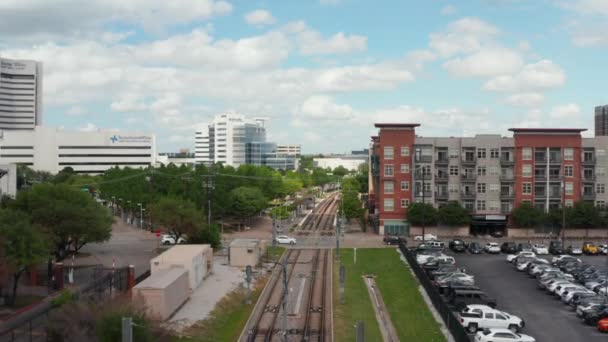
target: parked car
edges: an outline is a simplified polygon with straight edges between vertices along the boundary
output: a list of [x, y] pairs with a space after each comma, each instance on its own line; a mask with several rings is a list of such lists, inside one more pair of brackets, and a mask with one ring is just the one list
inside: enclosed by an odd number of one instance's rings
[[428, 245], [433, 249], [440, 249], [440, 250], [445, 248], [445, 243], [440, 241], [434, 241], [436, 240], [427, 242]]
[[532, 246], [528, 243], [519, 243], [517, 246], [517, 251], [520, 252], [524, 251], [531, 252], [532, 252]]
[[550, 241], [549, 248], [549, 253], [553, 254], [554, 255], [559, 255], [564, 253], [564, 249], [562, 245], [561, 241], [557, 240], [552, 240], [554, 241]]
[[295, 245], [296, 243], [296, 239], [292, 237], [290, 237], [286, 235], [277, 235], [275, 239], [278, 244], [286, 244]]
[[551, 259], [551, 264], [553, 265], [557, 265], [561, 262], [572, 261], [576, 261], [581, 262], [580, 259], [574, 257], [570, 255], [565, 254], [561, 254], [561, 255], [556, 256]]
[[600, 254], [604, 255], [608, 255], [608, 244], [602, 244], [598, 246], [599, 248]]
[[589, 325], [597, 325], [599, 321], [605, 318], [608, 318], [608, 307], [604, 306], [601, 308], [599, 307], [596, 309], [591, 310], [586, 313], [583, 317], [585, 323]]
[[513, 332], [508, 329], [494, 328], [486, 329], [482, 331], [477, 332], [474, 338], [474, 342], [535, 342], [536, 340], [531, 336], [523, 334]]
[[582, 251], [584, 254], [589, 255], [597, 255], [599, 254], [599, 250], [597, 246], [590, 242], [584, 242], [583, 244]]
[[548, 248], [545, 245], [541, 244], [534, 244], [532, 249], [534, 253], [535, 253], [538, 255], [545, 255], [549, 254]]
[[398, 245], [401, 241], [403, 244], [407, 244], [407, 242], [405, 238], [401, 236], [389, 235], [385, 235], [383, 239], [384, 244], [389, 245]]
[[461, 324], [466, 328], [469, 333], [475, 333], [478, 329], [495, 328], [501, 328], [508, 329], [512, 332], [518, 332], [525, 325], [523, 320], [516, 316], [497, 310], [485, 305], [469, 305], [459, 313]]
[[605, 318], [598, 321], [598, 326], [597, 324], [598, 331], [605, 333], [608, 332], [608, 318]]
[[580, 295], [585, 294], [591, 296], [596, 294], [592, 291], [587, 290], [583, 289], [579, 289], [581, 290], [566, 291], [568, 292], [566, 294], [562, 296], [562, 300], [565, 304], [569, 305], [575, 297], [576, 295]]
[[424, 234], [424, 240], [422, 235], [415, 236], [414, 239], [416, 241], [430, 241], [437, 240], [437, 236], [432, 234], [426, 233], [428, 234]]
[[588, 298], [595, 298], [599, 299], [598, 295], [592, 292], [577, 292], [572, 295], [572, 299], [570, 300], [569, 304], [574, 310], [580, 302]]
[[164, 245], [168, 245], [183, 244], [187, 243], [187, 237], [186, 235], [182, 235], [178, 238], [176, 243], [175, 235], [171, 234], [163, 234], [161, 237], [161, 243]]
[[486, 253], [488, 253], [495, 254], [500, 253], [500, 248], [497, 242], [489, 242], [485, 245], [484, 249]]
[[486, 305], [492, 308], [496, 308], [496, 301], [493, 299], [487, 296], [484, 292], [479, 289], [456, 289], [448, 293], [445, 298], [446, 303], [458, 311], [464, 309], [468, 305], [478, 304], [479, 305]]
[[416, 255], [416, 262], [420, 265], [425, 263], [428, 259], [439, 256], [444, 255], [439, 251], [427, 250], [423, 250], [425, 251], [419, 251]]
[[466, 250], [465, 244], [463, 240], [459, 239], [454, 239], [449, 242], [449, 248], [453, 251], [458, 253], [465, 252]]
[[583, 253], [581, 248], [570, 245], [565, 252], [571, 255], [582, 255]]
[[439, 266], [435, 269], [428, 272], [429, 278], [432, 280], [438, 277], [445, 275], [449, 273], [458, 272], [459, 270], [457, 266], [453, 264], [439, 264]]
[[468, 251], [472, 254], [481, 254], [483, 250], [483, 249], [479, 243], [477, 242], [470, 242], [468, 247]]
[[500, 238], [504, 236], [504, 232], [501, 230], [493, 230], [490, 234], [491, 236], [496, 238]]
[[503, 242], [500, 248], [502, 253], [509, 254], [516, 253], [517, 251], [517, 245], [514, 243], [516, 242]]
[[536, 256], [535, 253], [530, 251], [530, 252], [525, 251], [523, 252], [518, 252], [514, 254], [511, 254], [507, 255], [506, 260], [508, 262], [513, 262], [520, 256], [534, 257]]
[[421, 264], [421, 267], [428, 272], [438, 269], [440, 265], [447, 264], [454, 265], [455, 263], [455, 259], [450, 256], [443, 255], [435, 257], [434, 257], [427, 259], [425, 263]]
[[469, 285], [473, 285], [474, 283], [474, 277], [465, 273], [461, 272], [455, 272], [453, 273], [447, 274], [443, 276], [435, 278], [435, 282], [439, 287], [443, 286], [445, 287], [449, 282], [453, 282], [457, 281], [457, 282]]
[[522, 272], [527, 270], [527, 267], [529, 263], [535, 260], [535, 258], [533, 257], [527, 257], [521, 256], [520, 258], [519, 256], [515, 262], [515, 265], [517, 270]]

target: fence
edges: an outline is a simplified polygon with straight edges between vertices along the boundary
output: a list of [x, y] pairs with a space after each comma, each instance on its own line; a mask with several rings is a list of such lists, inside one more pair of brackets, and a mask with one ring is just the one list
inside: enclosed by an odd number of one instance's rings
[[[0, 342], [46, 342], [48, 339], [47, 329], [49, 316], [55, 307], [50, 301], [45, 301], [5, 322], [0, 324]], [[119, 293], [126, 291], [128, 287], [128, 268], [110, 269], [99, 267], [95, 269], [93, 276], [93, 281], [83, 286], [73, 289], [74, 298], [77, 300], [87, 301], [93, 303], [102, 303]]]
[[471, 340], [463, 327], [455, 315], [432, 284], [426, 273], [418, 264], [415, 257], [404, 243], [400, 242], [399, 247], [411, 268], [426, 291], [434, 307], [439, 314], [456, 342], [470, 342]]

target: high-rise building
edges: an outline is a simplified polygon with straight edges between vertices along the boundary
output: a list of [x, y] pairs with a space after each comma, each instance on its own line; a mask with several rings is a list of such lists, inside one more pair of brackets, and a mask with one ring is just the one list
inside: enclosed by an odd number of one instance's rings
[[237, 167], [244, 164], [265, 165], [278, 169], [286, 169], [291, 170], [297, 167], [296, 154], [278, 153], [277, 144], [266, 141], [265, 119], [258, 118], [249, 119], [239, 114], [220, 114], [208, 125], [201, 125], [195, 133], [195, 158], [197, 163], [209, 164], [216, 163]]
[[525, 202], [547, 212], [552, 209], [572, 205], [577, 201], [587, 201], [603, 208], [608, 201], [608, 156], [607, 152], [608, 136], [585, 138], [580, 135], [586, 129], [512, 128], [513, 137], [503, 137], [499, 135], [478, 135], [474, 137], [420, 137], [415, 134], [416, 124], [376, 124], [380, 134], [373, 137], [370, 148], [370, 171], [369, 198], [370, 212], [376, 220], [376, 227], [381, 234], [408, 234], [410, 226], [407, 217], [407, 210], [411, 203], [424, 201], [438, 208], [456, 200], [472, 214], [471, 233], [487, 233], [505, 229], [512, 210]]
[[608, 105], [601, 106], [595, 107], [595, 136], [608, 136]]
[[42, 124], [42, 63], [28, 60], [15, 60], [0, 58], [0, 130], [33, 130], [35, 126]]

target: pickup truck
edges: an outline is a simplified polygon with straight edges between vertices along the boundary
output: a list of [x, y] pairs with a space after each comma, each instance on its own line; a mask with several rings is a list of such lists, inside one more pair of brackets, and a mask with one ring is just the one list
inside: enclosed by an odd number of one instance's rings
[[492, 308], [486, 305], [469, 305], [459, 313], [459, 319], [461, 324], [466, 328], [469, 333], [474, 333], [480, 329], [495, 328], [507, 328], [513, 332], [517, 332], [523, 328], [525, 324], [521, 318], [509, 314]]

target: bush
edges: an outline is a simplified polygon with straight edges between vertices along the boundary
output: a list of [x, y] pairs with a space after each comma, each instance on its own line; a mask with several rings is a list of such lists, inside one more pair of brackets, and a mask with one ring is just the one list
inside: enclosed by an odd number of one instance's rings
[[512, 211], [511, 216], [515, 225], [525, 228], [531, 228], [536, 226], [540, 224], [545, 220], [545, 216], [542, 210], [532, 206], [532, 204], [526, 202], [523, 203]]
[[121, 306], [110, 308], [103, 313], [102, 314], [97, 323], [97, 335], [100, 342], [113, 342], [120, 341], [122, 336], [122, 317], [131, 317], [133, 321], [133, 341], [138, 342], [156, 341], [152, 334], [151, 329], [150, 322], [142, 311], [137, 310], [130, 306]]
[[74, 300], [74, 296], [72, 292], [68, 289], [65, 289], [61, 291], [60, 295], [56, 297], [51, 300], [51, 304], [56, 307], [58, 307], [68, 303], [70, 303]]
[[210, 244], [214, 250], [221, 248], [222, 243], [221, 236], [220, 227], [216, 224], [212, 224], [210, 227], [205, 224], [198, 228], [193, 236], [189, 238], [189, 243], [202, 244]]
[[437, 210], [431, 204], [425, 203], [414, 203], [409, 206], [407, 213], [407, 219], [411, 224], [416, 225], [428, 225], [433, 226], [437, 224], [438, 218], [438, 214]]
[[444, 207], [439, 208], [438, 213], [438, 221], [449, 226], [461, 226], [469, 224], [471, 220], [471, 217], [469, 213], [459, 202], [455, 201], [450, 201]]

